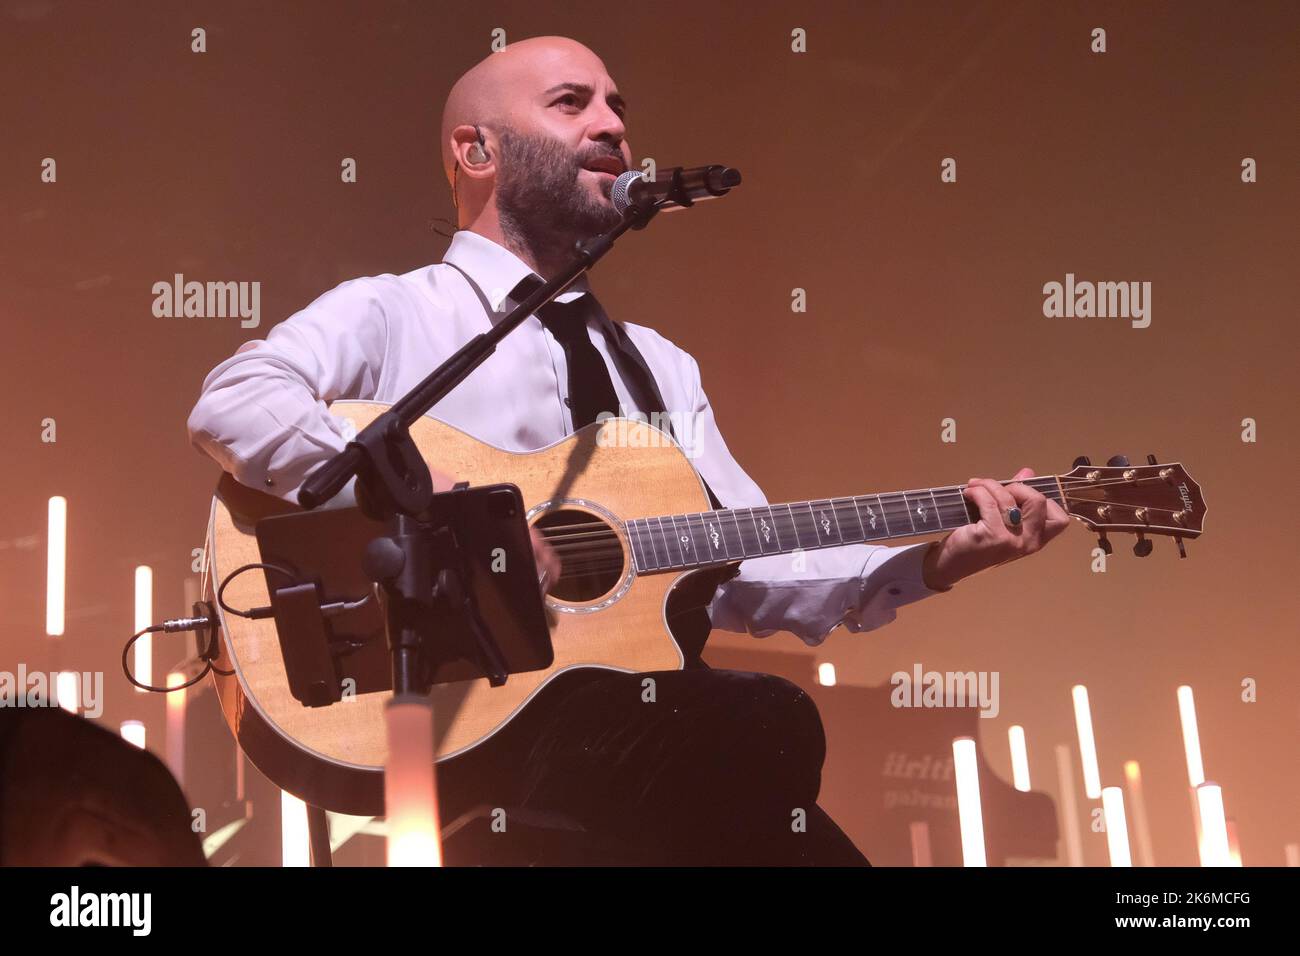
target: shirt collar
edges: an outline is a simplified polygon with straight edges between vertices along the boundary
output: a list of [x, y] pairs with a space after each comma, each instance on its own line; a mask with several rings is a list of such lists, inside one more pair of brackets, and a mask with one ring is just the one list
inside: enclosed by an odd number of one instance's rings
[[[460, 268], [476, 282], [491, 302], [499, 302], [528, 275], [536, 275], [530, 267], [509, 250], [492, 240], [468, 229], [462, 229], [455, 232], [443, 259]], [[557, 297], [556, 301], [567, 302], [591, 291], [588, 276], [584, 273]]]

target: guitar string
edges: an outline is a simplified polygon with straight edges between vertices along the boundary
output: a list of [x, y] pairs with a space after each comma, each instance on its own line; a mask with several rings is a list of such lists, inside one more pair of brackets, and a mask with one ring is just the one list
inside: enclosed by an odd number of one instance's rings
[[[603, 522], [582, 522], [573, 524], [540, 529], [547, 539], [556, 539], [552, 547], [565, 557], [564, 568], [559, 579], [586, 576], [600, 572], [621, 571], [624, 566], [625, 550], [619, 535]], [[960, 503], [965, 511], [971, 505], [962, 492], [966, 486], [942, 486], [929, 489], [919, 489], [909, 492], [884, 493], [878, 496], [855, 496], [883, 498], [883, 494], [902, 496], [911, 493], [923, 493], [934, 497], [937, 508], [950, 507]], [[1135, 484], [1165, 479], [1155, 475], [1135, 479], [1117, 478], [1094, 481], [1087, 479], [1066, 479], [1071, 490], [1094, 488], [1115, 484]], [[848, 513], [851, 508], [856, 517], [858, 510], [855, 499], [842, 499], [839, 503], [832, 499], [813, 499], [829, 501], [838, 524], [840, 512]], [[1049, 489], [1057, 484], [1058, 479], [1054, 477], [1042, 477], [1034, 479], [1019, 479], [1025, 483], [1049, 484]], [[670, 564], [647, 570], [665, 570], [675, 567], [688, 567], [692, 564], [702, 564], [707, 562], [693, 561], [680, 566], [670, 557]], [[1095, 500], [1062, 493], [1061, 499], [1090, 503]], [[667, 536], [661, 527], [658, 543], [666, 545]], [[595, 527], [602, 530], [591, 532], [571, 530], [585, 527]], [[600, 538], [600, 543], [589, 541], [574, 541], [575, 538]], [[761, 508], [731, 509], [733, 516], [743, 510], [757, 511]], [[644, 531], [653, 534], [655, 529], [646, 524]], [[940, 494], [944, 499], [945, 505], [937, 505]], [[1013, 479], [1000, 482], [1004, 485], [1017, 482]], [[688, 530], [693, 540], [694, 532], [688, 523]], [[1122, 507], [1140, 507], [1117, 502]], [[644, 540], [640, 540], [642, 550], [646, 551]], [[802, 503], [811, 509], [811, 501]], [[646, 521], [650, 519], [632, 519], [636, 521]], [[742, 551], [745, 542], [742, 535]], [[678, 534], [674, 528], [674, 538]], [[702, 515], [707, 513], [689, 513]], [[941, 514], [941, 525], [944, 518]]]
[[[864, 498], [893, 499], [906, 495], [928, 494], [934, 496], [936, 500], [942, 497], [944, 503], [937, 507], [947, 507], [960, 502], [970, 504], [961, 490], [967, 486], [941, 486], [931, 489], [917, 489], [904, 492], [888, 492], [833, 499], [810, 499], [806, 501], [688, 513], [637, 518], [629, 521], [647, 521], [665, 518], [678, 518], [685, 519], [691, 516], [717, 514], [727, 511], [735, 513], [747, 511], [751, 513], [778, 508], [791, 509], [795, 506], [807, 506], [811, 509], [814, 502], [829, 501], [837, 516], [842, 511], [846, 513], [857, 507], [856, 502]], [[1135, 485], [1142, 482], [1165, 481], [1156, 475], [1132, 479], [1111, 479], [1085, 484], [1086, 479], [1075, 479], [1068, 487], [1072, 490], [1085, 490], [1117, 484], [1128, 484]], [[606, 527], [605, 522], [577, 522], [551, 528]], [[1056, 496], [1045, 496], [1054, 501], [1059, 497], [1068, 500], [1091, 503], [1095, 500], [1062, 493]], [[1109, 502], [1120, 507], [1144, 507], [1120, 502]], [[1055, 479], [1023, 479], [1021, 482], [1051, 480], [1055, 485]], [[1013, 480], [1005, 480], [1002, 485], [1017, 483]], [[540, 529], [545, 533], [551, 529]]]
[[[596, 523], [584, 526], [598, 528], [593, 531], [573, 532], [561, 530], [548, 530], [542, 535], [558, 554], [574, 554], [601, 542], [612, 541], [622, 550], [621, 537], [607, 525]], [[921, 534], [952, 529], [977, 522], [971, 521], [963, 521], [958, 525], [946, 527], [947, 516], [941, 514], [938, 526], [931, 529], [912, 529], [896, 534], [886, 534], [858, 541], [853, 539], [824, 544], [820, 535], [814, 549], [866, 542], [872, 540], [883, 540], [894, 537], [907, 537], [914, 533]], [[696, 550], [694, 540], [698, 529], [688, 527], [684, 533], [675, 529], [670, 533], [665, 529], [656, 529], [647, 527], [643, 529], [646, 533], [658, 536], [655, 540], [659, 543], [678, 539], [684, 536], [690, 539], [691, 550]], [[630, 530], [626, 533], [630, 545], [641, 544], [643, 551], [647, 550], [640, 537], [632, 538], [640, 531]], [[739, 540], [742, 546], [747, 542], [748, 538], [743, 532]], [[1141, 506], [1127, 505], [1127, 507], [1136, 509]], [[798, 539], [798, 528], [796, 527], [796, 542]], [[751, 557], [763, 556], [761, 552]], [[1079, 499], [1087, 502], [1091, 499]], [[565, 528], [578, 527], [572, 525]]]
[[[547, 538], [601, 538], [601, 542], [570, 542], [558, 540], [551, 547], [564, 558], [564, 569], [558, 579], [586, 576], [604, 571], [621, 571], [624, 566], [625, 549], [621, 537], [606, 525], [596, 522], [586, 526], [600, 526], [603, 531], [572, 534], [561, 529], [555, 534], [544, 532]], [[713, 563], [699, 560], [679, 562], [670, 556], [669, 563], [643, 569], [644, 572], [661, 571]], [[756, 555], [729, 556], [721, 561], [739, 560], [763, 556], [761, 552]], [[661, 530], [657, 544], [667, 547], [668, 536]], [[638, 540], [643, 552], [647, 552], [644, 540]], [[823, 546], [820, 541], [812, 550], [820, 550]], [[1093, 499], [1072, 499], [1089, 502]], [[646, 528], [651, 534], [656, 529]], [[746, 541], [741, 539], [742, 550]], [[577, 525], [569, 525], [562, 528], [571, 528]], [[692, 539], [691, 549], [696, 550]], [[904, 537], [909, 535], [901, 534], [896, 537]], [[1140, 506], [1126, 505], [1135, 508]]]
[[[585, 535], [604, 536], [611, 532], [601, 530], [586, 532], [576, 532], [570, 529], [590, 528], [595, 529], [607, 529], [611, 526], [605, 522], [593, 521], [551, 526], [539, 529], [545, 538], [579, 538]], [[795, 503], [720, 510], [730, 511], [734, 515], [747, 511], [752, 515], [757, 512], [785, 507], [791, 511], [794, 505], [802, 504], [811, 507], [811, 502], [793, 502]], [[962, 496], [948, 496], [940, 503], [936, 502], [936, 510], [949, 509], [959, 505], [968, 510], [975, 506]], [[858, 508], [853, 502], [844, 503], [832, 501], [831, 510], [838, 524], [841, 514], [857, 516]], [[708, 512], [696, 512], [662, 516], [671, 520], [676, 518], [687, 522], [687, 532], [693, 536], [697, 529], [689, 524], [688, 518], [720, 514], [719, 510]], [[659, 530], [660, 536], [668, 534], [667, 529], [658, 529], [644, 523], [661, 519], [659, 515], [643, 518], [630, 519], [627, 523], [640, 522], [652, 534]], [[1147, 507], [1153, 510], [1176, 512], [1171, 508], [1161, 508], [1121, 502], [1107, 502], [1114, 507], [1135, 509]], [[1096, 503], [1098, 499], [1086, 498], [1068, 494], [1061, 496], [1062, 500], [1089, 504]], [[674, 538], [680, 533], [674, 526], [671, 533]], [[889, 512], [882, 506], [882, 512], [887, 521]], [[902, 512], [910, 515], [912, 509], [908, 508]], [[932, 530], [946, 530], [941, 527]], [[773, 520], [778, 516], [772, 514]], [[792, 513], [789, 518], [795, 519]], [[946, 519], [941, 515], [941, 521]]]
[[[624, 567], [627, 550], [617, 538], [611, 535], [612, 544], [594, 546], [587, 544], [576, 547], [576, 555], [564, 547], [557, 549], [562, 560], [560, 579], [589, 575], [603, 571], [618, 572]], [[715, 560], [669, 558], [667, 562], [640, 568], [641, 573], [651, 573], [719, 563], [737, 562], [782, 552], [762, 554], [719, 557]], [[666, 539], [660, 539], [659, 545], [664, 547]], [[642, 546], [642, 552], [649, 554], [650, 550]], [[821, 550], [821, 545], [807, 550]], [[634, 554], [633, 563], [637, 563]], [[845, 542], [851, 544], [860, 542]]]

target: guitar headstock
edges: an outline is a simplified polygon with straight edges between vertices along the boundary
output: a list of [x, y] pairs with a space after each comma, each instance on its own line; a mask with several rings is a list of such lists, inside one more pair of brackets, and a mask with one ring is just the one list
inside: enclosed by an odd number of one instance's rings
[[1139, 536], [1133, 551], [1142, 558], [1151, 553], [1152, 543], [1145, 535], [1166, 535], [1175, 538], [1181, 557], [1187, 557], [1181, 539], [1198, 537], [1202, 532], [1206, 507], [1199, 486], [1179, 463], [1158, 464], [1152, 454], [1147, 465], [1133, 467], [1125, 456], [1115, 456], [1103, 467], [1093, 466], [1085, 456], [1075, 460], [1073, 471], [1059, 476], [1065, 511], [1099, 533], [1101, 546], [1108, 555], [1112, 550], [1105, 536], [1109, 532], [1128, 532]]

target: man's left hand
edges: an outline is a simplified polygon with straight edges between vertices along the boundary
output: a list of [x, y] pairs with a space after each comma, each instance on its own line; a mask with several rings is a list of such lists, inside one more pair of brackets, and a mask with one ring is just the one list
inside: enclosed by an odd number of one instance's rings
[[[946, 590], [959, 580], [979, 571], [1035, 553], [1070, 525], [1070, 518], [1061, 507], [1022, 483], [1021, 479], [1035, 477], [1031, 469], [1023, 468], [1014, 477], [1012, 483], [1004, 486], [994, 479], [972, 478], [963, 491], [964, 496], [977, 506], [981, 520], [957, 529], [932, 546], [925, 559], [923, 575], [926, 585], [935, 590]], [[1019, 509], [1019, 523], [1014, 522], [1014, 509]]]

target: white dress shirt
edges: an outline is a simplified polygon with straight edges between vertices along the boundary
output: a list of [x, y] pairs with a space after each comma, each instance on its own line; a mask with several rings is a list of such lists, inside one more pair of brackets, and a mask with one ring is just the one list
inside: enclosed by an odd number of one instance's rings
[[[508, 308], [488, 310], [458, 267], [471, 277], [493, 305], [501, 302], [532, 269], [507, 249], [469, 230], [457, 231], [442, 262], [401, 275], [388, 274], [346, 281], [272, 329], [265, 340], [249, 341], [208, 375], [188, 422], [191, 441], [242, 483], [293, 501], [304, 478], [348, 443], [344, 423], [327, 412], [327, 403], [338, 398], [395, 402], [469, 339], [506, 315]], [[893, 621], [896, 608], [935, 593], [922, 582], [922, 563], [928, 543], [899, 547], [862, 544], [744, 560], [739, 575], [720, 587], [709, 609], [714, 627], [761, 636], [788, 630], [814, 646], [838, 625], [857, 633]], [[429, 414], [501, 449], [524, 452], [552, 444], [573, 432], [566, 400], [568, 380], [564, 349], [534, 315], [505, 338], [488, 358]], [[768, 505], [763, 492], [733, 458], [719, 432], [694, 358], [649, 327], [622, 323], [654, 375], [676, 433], [693, 464], [725, 508]], [[635, 413], [635, 404], [612, 359], [600, 323], [610, 321], [599, 307], [587, 329], [608, 367], [624, 414]], [[563, 302], [591, 292], [585, 275], [557, 298]]]

